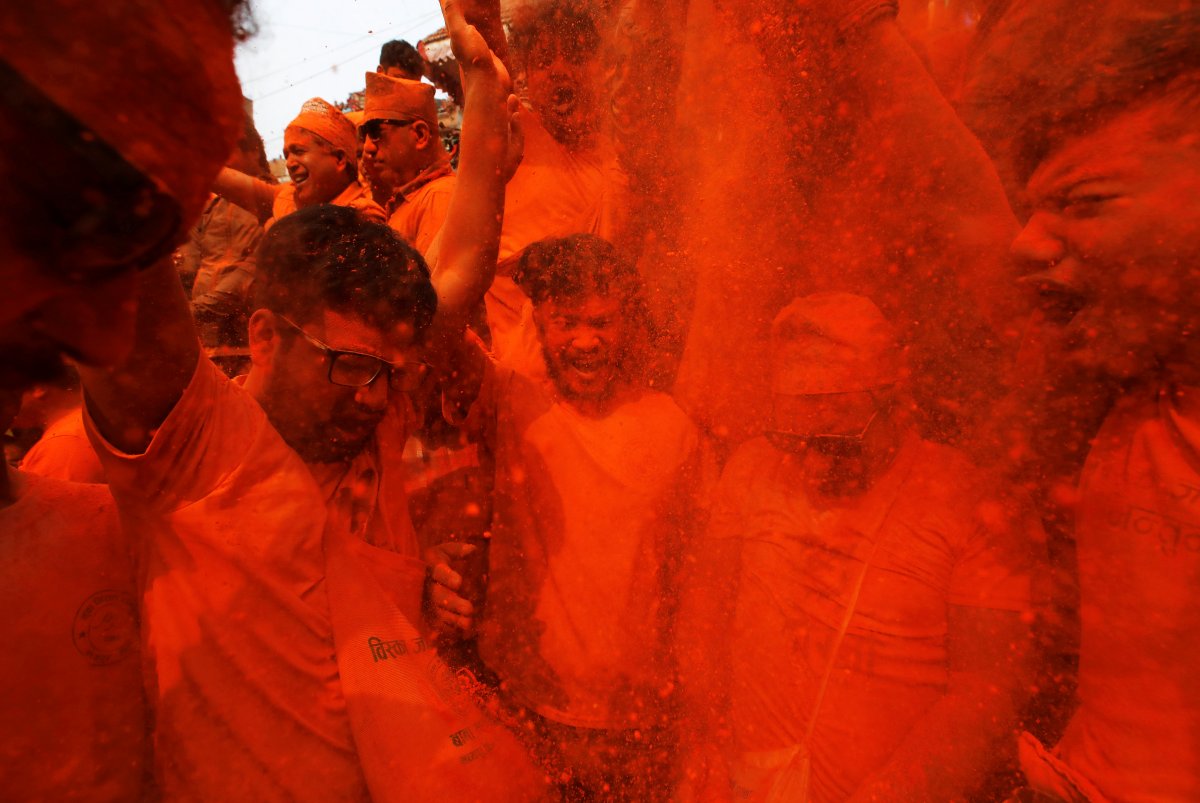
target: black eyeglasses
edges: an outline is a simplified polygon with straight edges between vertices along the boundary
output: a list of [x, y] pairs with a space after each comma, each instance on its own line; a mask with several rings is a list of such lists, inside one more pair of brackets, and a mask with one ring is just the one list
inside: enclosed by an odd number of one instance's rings
[[284, 315], [276, 312], [272, 313], [294, 329], [306, 340], [325, 354], [329, 365], [327, 378], [332, 384], [347, 387], [371, 386], [382, 373], [387, 372], [389, 389], [397, 392], [410, 393], [420, 388], [430, 366], [421, 362], [392, 363], [370, 354], [359, 352], [334, 349], [311, 335]]
[[379, 140], [382, 135], [384, 125], [399, 127], [406, 126], [416, 122], [416, 120], [406, 120], [402, 121], [398, 120], [373, 119], [363, 122], [360, 128], [364, 136], [373, 140]]
[[148, 268], [173, 251], [183, 231], [179, 203], [93, 132], [32, 85], [15, 69], [0, 59], [0, 112], [20, 124], [0, 126], [0, 148], [13, 155], [28, 150], [28, 141], [40, 142], [51, 158], [12, 159], [16, 188], [8, 188], [22, 198], [22, 210], [17, 213], [31, 237], [39, 237], [42, 252], [48, 255], [47, 265], [63, 280], [78, 283], [102, 281], [132, 270]]
[[[890, 411], [896, 400], [890, 394], [882, 398], [859, 433], [845, 434], [802, 434], [772, 430], [765, 433], [768, 440], [774, 445], [786, 451], [797, 453], [811, 451], [827, 457], [843, 459], [852, 459], [861, 457], [864, 452], [864, 444], [881, 413]], [[891, 385], [883, 387], [885, 391], [890, 390]]]

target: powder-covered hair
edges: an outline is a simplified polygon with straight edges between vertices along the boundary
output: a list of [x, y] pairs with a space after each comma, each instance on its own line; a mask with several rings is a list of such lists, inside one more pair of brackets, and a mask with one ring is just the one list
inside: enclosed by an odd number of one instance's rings
[[266, 234], [258, 249], [255, 288], [255, 306], [278, 312], [299, 323], [314, 321], [325, 309], [355, 316], [385, 330], [406, 323], [413, 327], [415, 340], [421, 341], [432, 322], [438, 300], [423, 256], [387, 225], [366, 220], [356, 209], [326, 204], [304, 208], [279, 220]]
[[1148, 103], [1164, 100], [1176, 105], [1178, 113], [1164, 116], [1161, 134], [1167, 137], [1200, 132], [1200, 5], [1186, 11], [1146, 21], [1131, 27], [1118, 43], [1096, 62], [1064, 76], [1055, 86], [1047, 87], [1040, 106], [1046, 110], [1027, 119], [1018, 136], [1018, 169], [1026, 179], [1040, 163], [1067, 139], [1097, 129], [1122, 113]]

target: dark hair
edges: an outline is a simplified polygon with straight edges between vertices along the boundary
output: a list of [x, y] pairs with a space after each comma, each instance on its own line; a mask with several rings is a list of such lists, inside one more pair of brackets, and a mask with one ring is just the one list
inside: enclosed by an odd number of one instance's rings
[[530, 54], [540, 43], [552, 43], [563, 49], [570, 59], [582, 59], [597, 51], [601, 41], [594, 14], [587, 7], [587, 3], [575, 3], [562, 0], [552, 0], [546, 3], [521, 7], [514, 16], [510, 36], [510, 44], [514, 52], [523, 63], [527, 61]]
[[258, 248], [255, 305], [286, 315], [299, 323], [310, 321], [327, 309], [353, 315], [383, 329], [403, 322], [411, 322], [416, 340], [422, 340], [436, 313], [437, 298], [426, 263], [420, 253], [384, 224], [368, 221], [356, 209], [326, 204], [304, 208], [279, 220], [268, 232]]
[[415, 47], [405, 40], [391, 40], [383, 45], [380, 52], [379, 65], [384, 68], [393, 67], [398, 67], [408, 73], [419, 75], [424, 73], [425, 65], [424, 60]]
[[233, 35], [236, 42], [245, 42], [257, 33], [257, 23], [253, 15], [250, 0], [217, 0], [217, 4], [228, 14]]
[[640, 302], [644, 294], [641, 278], [634, 267], [620, 257], [613, 245], [598, 236], [587, 234], [577, 234], [559, 238], [547, 238], [529, 245], [519, 257], [513, 276], [514, 280], [536, 305], [549, 300], [575, 299], [594, 294]]
[[1045, 110], [1026, 119], [1018, 137], [1018, 166], [1023, 178], [1028, 178], [1038, 164], [1066, 139], [1095, 129], [1127, 110], [1151, 101], [1169, 98], [1193, 113], [1184, 117], [1200, 121], [1200, 6], [1190, 10], [1140, 23], [1121, 35], [1119, 43], [1086, 64], [1086, 68], [1073, 71], [1055, 86], [1046, 88], [1041, 106]]

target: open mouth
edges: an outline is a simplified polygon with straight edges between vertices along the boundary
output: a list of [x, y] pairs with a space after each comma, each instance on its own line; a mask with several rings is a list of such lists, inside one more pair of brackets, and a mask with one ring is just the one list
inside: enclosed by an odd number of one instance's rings
[[567, 86], [559, 86], [551, 93], [551, 107], [556, 114], [563, 115], [569, 114], [575, 108], [577, 97], [575, 90], [571, 87]]
[[590, 381], [599, 377], [605, 365], [604, 361], [599, 359], [587, 359], [585, 360], [574, 360], [569, 363], [571, 369], [577, 376], [586, 381]]
[[1087, 299], [1084, 294], [1064, 284], [1052, 280], [1029, 277], [1023, 283], [1035, 294], [1034, 302], [1046, 322], [1058, 326], [1067, 326], [1087, 304]]

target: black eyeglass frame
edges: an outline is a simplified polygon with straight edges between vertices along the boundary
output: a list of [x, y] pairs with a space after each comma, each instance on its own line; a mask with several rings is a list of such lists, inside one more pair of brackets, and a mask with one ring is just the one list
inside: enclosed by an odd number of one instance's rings
[[[309, 343], [323, 352], [328, 364], [327, 379], [331, 384], [341, 387], [370, 387], [386, 369], [388, 373], [388, 387], [393, 391], [401, 393], [413, 393], [421, 387], [431, 368], [427, 363], [420, 361], [405, 362], [399, 365], [368, 353], [350, 350], [335, 349], [309, 333], [286, 316], [278, 312], [272, 311], [273, 315], [283, 321], [301, 335]], [[368, 359], [376, 365], [375, 370], [369, 378], [361, 382], [339, 381], [333, 377], [340, 357], [347, 356]], [[398, 384], [397, 378], [402, 379]]]
[[410, 125], [418, 121], [416, 118], [407, 120], [396, 120], [379, 118], [375, 118], [363, 122], [360, 127], [363, 137], [377, 141], [381, 138], [382, 132], [381, 126], [385, 124], [398, 127], [402, 127]]

